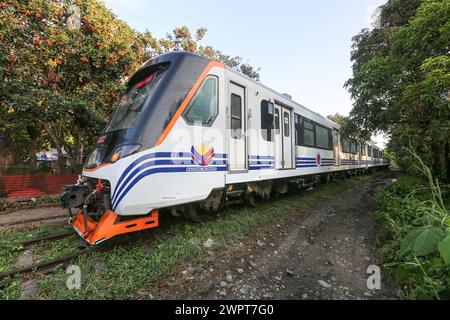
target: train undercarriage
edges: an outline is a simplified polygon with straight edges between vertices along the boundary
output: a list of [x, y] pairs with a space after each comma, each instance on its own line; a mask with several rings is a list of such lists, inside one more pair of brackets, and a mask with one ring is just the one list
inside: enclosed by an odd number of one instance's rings
[[104, 180], [88, 178], [80, 178], [76, 185], [66, 185], [61, 191], [60, 196], [63, 206], [68, 209], [69, 222], [78, 234], [92, 246], [118, 235], [157, 227], [159, 223], [159, 212], [176, 216], [183, 216], [187, 219], [194, 222], [202, 222], [202, 213], [215, 212], [227, 206], [238, 204], [256, 207], [259, 200], [263, 200], [289, 193], [294, 193], [309, 189], [318, 183], [327, 183], [334, 178], [344, 178], [369, 172], [371, 168], [367, 169], [358, 169], [290, 178], [261, 181], [226, 185], [225, 188], [213, 190], [207, 198], [202, 201], [154, 210], [146, 215], [132, 216], [121, 216], [113, 212], [111, 206], [111, 189], [108, 181]]

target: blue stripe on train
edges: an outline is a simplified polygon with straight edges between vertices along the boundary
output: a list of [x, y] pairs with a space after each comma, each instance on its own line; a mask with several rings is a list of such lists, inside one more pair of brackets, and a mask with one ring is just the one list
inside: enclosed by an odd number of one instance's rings
[[[189, 158], [189, 160], [186, 159], [182, 160], [155, 160], [157, 161], [167, 161], [171, 163], [162, 163], [155, 164], [155, 161], [148, 162], [154, 165], [158, 165], [172, 164], [176, 165], [185, 164], [193, 164], [192, 161], [191, 154], [184, 152], [158, 152], [145, 155], [137, 159], [130, 164], [125, 170], [120, 177], [118, 181], [115, 189], [112, 196], [112, 203], [114, 203], [119, 193], [130, 179], [140, 171], [139, 169], [144, 169], [150, 166], [145, 164], [136, 170], [128, 177], [127, 176], [129, 172], [141, 163], [147, 160], [151, 160], [161, 158]], [[218, 165], [224, 164], [225, 166], [227, 163], [227, 154], [215, 154], [215, 158], [214, 163]], [[123, 180], [127, 177], [126, 181]]]
[[249, 163], [249, 165], [267, 165], [274, 164], [274, 161], [265, 160], [259, 161], [251, 160]]
[[249, 166], [249, 170], [260, 170], [275, 169], [275, 167], [273, 166]]
[[[148, 170], [144, 171], [137, 176], [127, 187], [118, 199], [113, 207], [113, 211], [115, 211], [117, 207], [126, 194], [133, 188], [135, 184], [145, 177], [155, 174], [159, 173], [163, 173], [186, 172], [193, 172], [190, 170], [200, 170], [197, 172], [213, 172], [208, 170], [201, 171], [202, 167], [195, 168], [185, 167], [162, 167], [160, 168], [155, 168]], [[208, 169], [216, 169], [215, 172], [222, 171], [226, 171], [226, 166], [221, 167], [214, 167]]]
[[264, 156], [252, 155], [248, 157], [250, 158], [248, 159], [255, 160], [270, 160], [275, 158], [272, 156]]

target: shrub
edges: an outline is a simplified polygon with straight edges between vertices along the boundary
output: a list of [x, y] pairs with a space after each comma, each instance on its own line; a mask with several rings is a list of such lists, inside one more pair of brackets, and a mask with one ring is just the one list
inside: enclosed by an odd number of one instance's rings
[[401, 297], [412, 299], [450, 299], [450, 217], [448, 207], [447, 186], [440, 185], [438, 181], [433, 178], [431, 172], [413, 152], [418, 164], [418, 169], [422, 172], [426, 182], [416, 177], [406, 176], [400, 178], [385, 189], [378, 192], [377, 198], [381, 208], [374, 218], [380, 223], [379, 238], [382, 244], [381, 257], [385, 265], [402, 290]]

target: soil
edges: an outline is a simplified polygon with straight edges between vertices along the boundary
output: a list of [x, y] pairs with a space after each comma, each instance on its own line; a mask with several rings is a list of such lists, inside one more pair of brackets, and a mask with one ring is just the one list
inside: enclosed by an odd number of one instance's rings
[[144, 293], [142, 298], [175, 299], [394, 299], [398, 296], [396, 290], [381, 270], [381, 289], [368, 289], [367, 280], [371, 274], [367, 273], [368, 266], [374, 265], [382, 267], [377, 254], [376, 225], [370, 214], [377, 209], [374, 194], [376, 187], [389, 183], [393, 174], [375, 178], [344, 191], [316, 204], [289, 215], [276, 224], [270, 225], [247, 237], [237, 245], [237, 249], [227, 253], [216, 253], [210, 250], [202, 262], [183, 266], [175, 275], [161, 283], [156, 284], [154, 291]]
[[49, 225], [56, 224], [60, 224], [68, 220], [68, 214], [67, 210], [60, 207], [45, 207], [47, 208], [30, 209], [17, 211], [0, 215], [0, 229], [5, 228], [19, 227], [28, 226], [34, 226], [40, 224], [45, 224]]

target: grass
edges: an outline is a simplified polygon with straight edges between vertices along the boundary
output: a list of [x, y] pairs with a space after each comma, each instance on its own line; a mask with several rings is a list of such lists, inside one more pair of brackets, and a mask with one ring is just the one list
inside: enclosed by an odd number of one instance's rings
[[[74, 263], [81, 268], [81, 290], [67, 290], [66, 285], [67, 276], [63, 266], [58, 267], [53, 273], [38, 279], [39, 290], [35, 299], [119, 299], [136, 298], [140, 289], [148, 289], [154, 287], [157, 281], [172, 274], [186, 261], [193, 262], [199, 261], [207, 250], [235, 250], [235, 244], [251, 233], [290, 214], [362, 182], [371, 179], [373, 176], [360, 176], [319, 186], [312, 191], [305, 192], [301, 195], [291, 195], [272, 201], [264, 202], [256, 208], [238, 207], [231, 207], [220, 212], [203, 224], [193, 224], [172, 218], [162, 216], [159, 228], [147, 232], [130, 234], [112, 240], [106, 245], [114, 247], [112, 251], [95, 253], [79, 257]], [[17, 281], [4, 280], [3, 286], [0, 286], [0, 298], [7, 299], [19, 298], [20, 288]], [[47, 260], [50, 256], [55, 257], [60, 253], [69, 251], [73, 244], [68, 241], [62, 241], [55, 247], [51, 247], [44, 255], [41, 247], [32, 248]], [[17, 257], [17, 252], [11, 250], [2, 265], [7, 265]], [[0, 242], [8, 243], [14, 236], [1, 233]], [[204, 249], [203, 244], [207, 239], [213, 239], [213, 246], [209, 249]], [[11, 231], [23, 238], [22, 231]]]
[[378, 235], [381, 245], [381, 258], [386, 269], [397, 283], [401, 291], [400, 297], [404, 299], [450, 299], [450, 219], [449, 202], [450, 189], [446, 185], [441, 185], [433, 179], [430, 172], [424, 167], [424, 174], [425, 180], [414, 176], [403, 176], [386, 188], [377, 193], [380, 210], [373, 216], [380, 226]]

